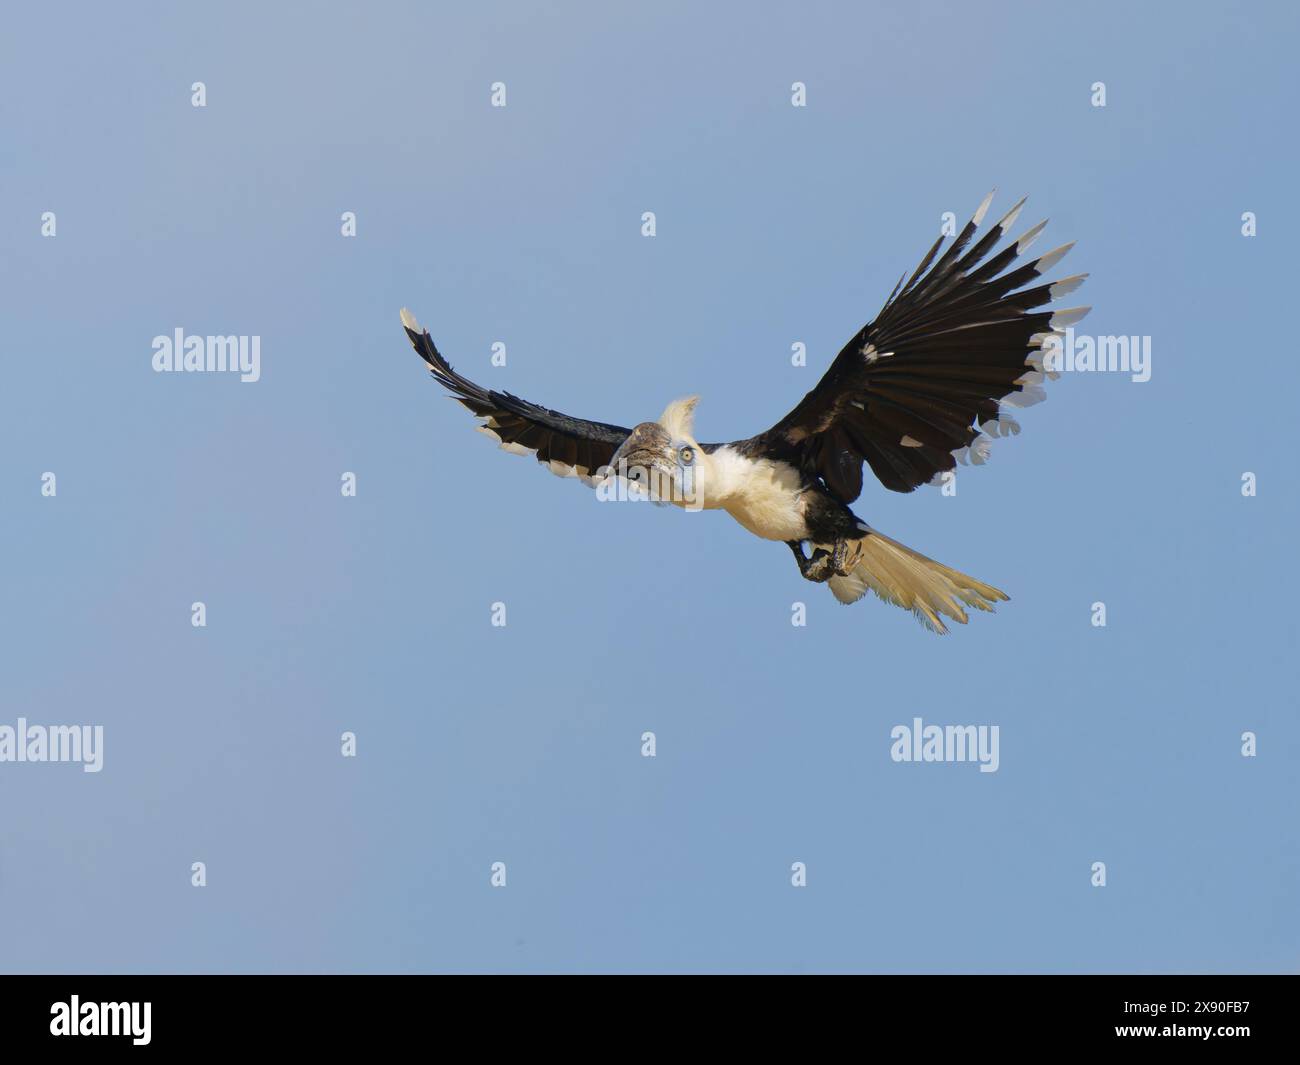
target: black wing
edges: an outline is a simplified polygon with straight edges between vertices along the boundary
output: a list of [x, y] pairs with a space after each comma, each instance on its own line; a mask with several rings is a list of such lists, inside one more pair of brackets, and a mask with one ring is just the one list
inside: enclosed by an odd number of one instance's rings
[[775, 427], [739, 446], [750, 453], [777, 456], [798, 465], [808, 478], [820, 478], [831, 492], [847, 504], [860, 495], [864, 460], [886, 488], [906, 493], [954, 468], [958, 460], [982, 463], [987, 455], [988, 436], [1018, 434], [1019, 427], [1002, 406], [1026, 406], [1043, 399], [1043, 341], [1082, 318], [1089, 308], [1036, 312], [1032, 310], [1080, 286], [1086, 273], [1025, 289], [1063, 257], [1073, 244], [1066, 244], [1032, 262], [1007, 270], [1046, 225], [1041, 222], [991, 258], [985, 259], [1019, 215], [1024, 199], [964, 254], [992, 199], [992, 193], [942, 256], [942, 235], [904, 285], [901, 279], [877, 318], [852, 337], [814, 389]]
[[485, 389], [458, 374], [438, 351], [430, 336], [407, 310], [402, 310], [403, 326], [417, 353], [423, 358], [434, 378], [475, 415], [487, 419], [479, 429], [498, 439], [504, 448], [521, 453], [534, 452], [538, 461], [549, 465], [551, 470], [561, 476], [576, 476], [589, 483], [596, 471], [608, 465], [616, 450], [631, 433], [628, 428], [574, 418], [508, 394]]

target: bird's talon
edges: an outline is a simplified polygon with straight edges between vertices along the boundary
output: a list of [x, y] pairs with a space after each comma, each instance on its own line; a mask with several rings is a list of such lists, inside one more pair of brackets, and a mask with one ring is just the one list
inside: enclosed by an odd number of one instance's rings
[[834, 560], [831, 553], [823, 549], [816, 549], [803, 568], [803, 575], [806, 579], [818, 583], [823, 583], [834, 576]]
[[848, 576], [851, 572], [851, 568], [848, 563], [849, 547], [848, 541], [844, 540], [836, 541], [833, 557], [833, 564], [836, 576]]

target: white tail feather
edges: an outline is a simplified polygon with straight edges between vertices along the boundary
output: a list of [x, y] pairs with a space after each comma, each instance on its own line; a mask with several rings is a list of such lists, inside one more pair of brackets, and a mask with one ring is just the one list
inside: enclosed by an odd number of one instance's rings
[[851, 568], [849, 576], [831, 578], [828, 583], [837, 600], [845, 604], [855, 602], [871, 589], [883, 601], [911, 610], [925, 626], [940, 634], [948, 632], [941, 615], [965, 624], [969, 617], [961, 604], [991, 612], [993, 603], [1009, 599], [1005, 593], [933, 560], [871, 529], [867, 536], [852, 543], [849, 557]]

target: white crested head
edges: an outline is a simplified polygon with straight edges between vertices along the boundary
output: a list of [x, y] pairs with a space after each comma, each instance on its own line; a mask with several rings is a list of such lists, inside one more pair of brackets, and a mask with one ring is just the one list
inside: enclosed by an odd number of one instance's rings
[[667, 431], [672, 439], [694, 441], [693, 426], [694, 410], [699, 401], [699, 395], [693, 395], [670, 402], [658, 421]]

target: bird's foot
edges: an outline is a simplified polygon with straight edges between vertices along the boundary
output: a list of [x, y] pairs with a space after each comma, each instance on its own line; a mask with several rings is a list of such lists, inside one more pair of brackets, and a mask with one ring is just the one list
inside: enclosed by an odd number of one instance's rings
[[804, 578], [812, 582], [822, 583], [834, 576], [834, 561], [831, 553], [823, 549], [815, 549], [811, 558], [806, 560], [801, 569]]
[[804, 554], [802, 542], [796, 541], [789, 543], [798, 563], [801, 575], [807, 580], [818, 583], [823, 583], [835, 576], [846, 576], [849, 571], [846, 567], [848, 552], [848, 541], [838, 540], [831, 549], [814, 548], [810, 557]]

